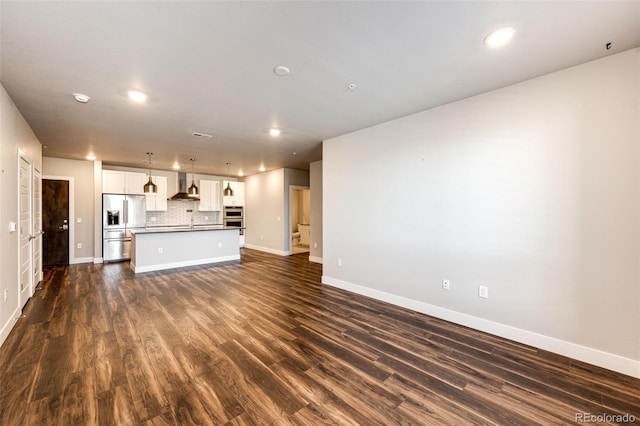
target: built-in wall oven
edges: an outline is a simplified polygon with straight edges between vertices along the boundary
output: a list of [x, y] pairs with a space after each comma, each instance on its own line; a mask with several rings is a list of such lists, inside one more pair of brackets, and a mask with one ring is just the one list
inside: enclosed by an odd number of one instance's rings
[[227, 219], [243, 218], [243, 207], [241, 206], [224, 206], [224, 218]]
[[[244, 228], [244, 212], [242, 206], [224, 206], [224, 211], [223, 222], [224, 226], [229, 227], [235, 227]], [[240, 235], [244, 235], [244, 229], [240, 229]]]

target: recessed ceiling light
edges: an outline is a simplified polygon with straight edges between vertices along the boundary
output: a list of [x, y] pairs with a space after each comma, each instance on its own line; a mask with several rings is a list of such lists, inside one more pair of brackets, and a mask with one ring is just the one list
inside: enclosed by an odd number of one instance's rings
[[277, 128], [272, 128], [269, 130], [269, 134], [274, 137], [276, 137], [280, 135], [281, 134], [281, 130]]
[[261, 172], [264, 172], [266, 169], [264, 165], [262, 165], [259, 167], [259, 171]]
[[142, 103], [146, 101], [147, 99], [147, 95], [139, 91], [135, 90], [130, 90], [128, 93], [128, 97], [133, 101], [138, 103]]
[[278, 76], [286, 76], [290, 74], [290, 70], [288, 67], [284, 66], [276, 66], [274, 69], [274, 73]]
[[348, 85], [348, 90], [351, 91], [355, 91], [355, 90], [357, 87], [358, 86], [354, 83], [352, 83]]
[[243, 171], [241, 170], [239, 170], [238, 175], [239, 177], [243, 177], [244, 175]]
[[73, 93], [73, 96], [76, 101], [82, 103], [87, 103], [90, 99], [90, 97], [84, 94], [78, 93]]
[[174, 163], [172, 167], [174, 170], [178, 170], [180, 169], [180, 165], [178, 163]]
[[90, 161], [92, 161], [96, 160], [96, 156], [92, 154], [90, 154], [86, 156], [86, 159]]
[[496, 48], [501, 47], [507, 44], [512, 38], [516, 31], [513, 27], [504, 27], [491, 32], [486, 36], [484, 40], [484, 44], [491, 48]]

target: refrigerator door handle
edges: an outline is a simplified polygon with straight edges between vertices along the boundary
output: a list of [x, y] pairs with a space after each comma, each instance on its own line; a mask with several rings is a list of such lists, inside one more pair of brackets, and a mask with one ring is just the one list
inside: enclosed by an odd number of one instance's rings
[[124, 218], [123, 223], [124, 225], [128, 224], [128, 200], [125, 199], [123, 202], [123, 214]]

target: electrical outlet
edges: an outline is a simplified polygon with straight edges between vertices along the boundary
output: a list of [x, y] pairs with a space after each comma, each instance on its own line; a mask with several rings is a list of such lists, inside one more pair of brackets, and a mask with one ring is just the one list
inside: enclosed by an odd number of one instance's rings
[[450, 288], [450, 280], [447, 279], [443, 279], [442, 282], [442, 288], [446, 290], [449, 290]]
[[219, 242], [218, 244], [218, 248], [221, 248], [222, 246], [222, 242]]
[[6, 302], [8, 298], [8, 289], [6, 289], [5, 288], [4, 293], [3, 297], [5, 303]]
[[82, 243], [77, 243], [77, 248], [80, 249], [82, 248]]
[[80, 217], [77, 218], [77, 223], [82, 223], [82, 218]]
[[158, 252], [159, 254], [163, 254], [163, 249], [161, 246], [159, 249], [158, 247]]
[[482, 298], [488, 298], [488, 287], [486, 286], [479, 286], [478, 289], [478, 296]]
[[156, 217], [152, 217], [150, 218], [151, 222], [154, 222], [158, 219]]
[[261, 234], [259, 238], [260, 238], [260, 241], [263, 241], [264, 238]]
[[313, 246], [315, 250], [316, 249], [318, 248], [318, 244], [316, 241]]
[[342, 260], [343, 259], [339, 258], [337, 260], [337, 265], [338, 267], [342, 267]]

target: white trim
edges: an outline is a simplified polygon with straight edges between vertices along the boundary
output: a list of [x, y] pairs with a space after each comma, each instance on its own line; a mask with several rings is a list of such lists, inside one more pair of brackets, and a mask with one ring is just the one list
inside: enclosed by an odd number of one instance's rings
[[137, 267], [131, 260], [130, 265], [135, 273], [147, 272], [193, 266], [215, 263], [237, 260], [240, 260], [240, 254], [234, 255], [223, 256], [211, 258], [193, 260], [189, 261], [182, 261], [152, 265]]
[[44, 180], [59, 180], [68, 181], [69, 185], [69, 264], [80, 263], [75, 260], [74, 248], [75, 246], [75, 205], [74, 201], [75, 197], [74, 177], [70, 176], [57, 176], [45, 175], [41, 178]]
[[321, 257], [313, 256], [309, 256], [309, 261], [312, 262], [322, 264], [323, 262], [323, 258]]
[[16, 320], [19, 316], [21, 311], [21, 307], [16, 307], [16, 308], [6, 322], [3, 327], [0, 331], [0, 347], [3, 344], [15, 325]]
[[100, 264], [104, 263], [104, 259], [101, 257], [97, 257], [99, 258], [94, 258], [93, 261], [94, 264]]
[[325, 284], [392, 304], [488, 333], [585, 362], [634, 377], [640, 378], [640, 360], [635, 360], [584, 346], [484, 319], [422, 302], [351, 283], [323, 275], [321, 282]]
[[265, 252], [269, 253], [283, 256], [287, 256], [291, 255], [291, 251], [286, 251], [278, 250], [251, 244], [245, 244], [246, 249], [247, 248]]
[[94, 258], [92, 257], [84, 257], [82, 258], [74, 258], [73, 263], [70, 260], [70, 264], [92, 263], [94, 263]]
[[[32, 212], [38, 212], [40, 216], [40, 222], [38, 225], [39, 232], [42, 232], [42, 172], [34, 165], [32, 177], [32, 201], [36, 192], [35, 182], [36, 176], [39, 180], [40, 202], [38, 206], [32, 205]], [[42, 233], [36, 236], [35, 229], [36, 231], [35, 215], [34, 213], [33, 218], [32, 228], [36, 237], [33, 241], [34, 245], [38, 243], [39, 254], [40, 260], [38, 265], [33, 266], [39, 270], [36, 278], [36, 282], [33, 283], [33, 287], [32, 296], [35, 291], [35, 289], [43, 279], [43, 273], [42, 262], [43, 258]], [[36, 247], [33, 247], [32, 258], [35, 260]]]

